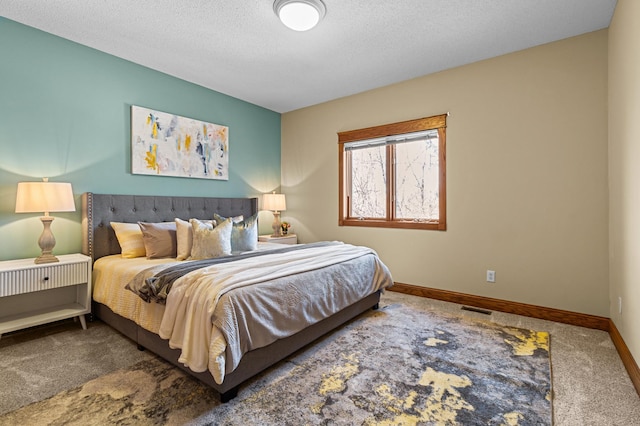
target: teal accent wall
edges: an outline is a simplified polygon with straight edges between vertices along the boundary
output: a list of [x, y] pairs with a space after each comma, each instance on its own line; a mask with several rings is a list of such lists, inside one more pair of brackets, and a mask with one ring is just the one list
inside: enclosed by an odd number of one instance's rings
[[[71, 182], [76, 198], [76, 213], [55, 213], [52, 229], [57, 241], [54, 254], [77, 252], [81, 250], [80, 197], [83, 192], [129, 194], [239, 197], [256, 196], [280, 187], [281, 119], [280, 114], [35, 29], [0, 17], [0, 242], [0, 260], [38, 256], [40, 250], [36, 242], [43, 229], [37, 214], [15, 214], [16, 184], [21, 181], [37, 181], [46, 176], [52, 181]], [[136, 105], [222, 125], [229, 126], [229, 181], [137, 175], [131, 173], [130, 146], [130, 105]], [[272, 216], [263, 221], [268, 233]]]

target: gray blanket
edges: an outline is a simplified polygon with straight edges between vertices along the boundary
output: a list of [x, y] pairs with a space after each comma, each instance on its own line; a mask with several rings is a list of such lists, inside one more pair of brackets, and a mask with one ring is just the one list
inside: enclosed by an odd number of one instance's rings
[[222, 383], [225, 376], [236, 368], [245, 353], [292, 335], [330, 316], [369, 295], [394, 284], [389, 271], [371, 249], [344, 244], [334, 246], [320, 247], [231, 262], [197, 270], [176, 281], [168, 297], [159, 333], [160, 337], [168, 339], [170, 347], [182, 349], [178, 361], [196, 372], [209, 370], [217, 383]]

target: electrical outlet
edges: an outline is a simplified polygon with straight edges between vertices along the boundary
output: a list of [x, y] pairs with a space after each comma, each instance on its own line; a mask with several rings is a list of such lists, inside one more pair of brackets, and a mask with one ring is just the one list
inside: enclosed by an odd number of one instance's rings
[[619, 314], [622, 314], [622, 297], [618, 297], [618, 310]]
[[495, 282], [496, 278], [496, 272], [492, 270], [487, 270], [486, 275], [486, 281], [491, 283]]

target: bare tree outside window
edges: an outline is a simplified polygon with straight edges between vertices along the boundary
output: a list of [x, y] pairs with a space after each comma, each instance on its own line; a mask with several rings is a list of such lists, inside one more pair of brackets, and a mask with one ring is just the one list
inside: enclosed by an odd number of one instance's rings
[[340, 210], [339, 225], [344, 226], [366, 226], [446, 230], [446, 187], [445, 182], [446, 114], [416, 120], [339, 133], [340, 187]]
[[351, 153], [352, 180], [351, 189], [351, 209], [354, 216], [360, 218], [384, 218], [386, 214], [386, 167], [385, 146], [376, 146], [378, 147], [367, 148], [356, 150]]
[[399, 144], [395, 146], [396, 156], [395, 168], [396, 172], [395, 189], [395, 201], [396, 219], [412, 219], [437, 220], [439, 216], [439, 166], [438, 143], [437, 139], [429, 139]]

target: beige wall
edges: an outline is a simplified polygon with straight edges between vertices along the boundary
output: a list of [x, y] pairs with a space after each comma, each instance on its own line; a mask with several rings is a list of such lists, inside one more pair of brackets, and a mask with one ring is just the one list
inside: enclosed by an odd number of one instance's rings
[[[371, 246], [378, 251], [398, 282], [474, 294], [604, 316], [609, 316], [608, 287], [607, 91], [607, 30], [603, 30], [450, 70], [284, 114], [282, 120], [282, 191], [287, 194], [288, 209], [282, 218], [291, 221], [302, 242], [330, 239]], [[447, 184], [448, 228], [447, 232], [338, 227], [338, 161], [337, 132], [438, 114], [450, 112], [447, 133]], [[486, 269], [497, 271], [496, 284], [485, 283]]]
[[[610, 298], [611, 302], [610, 315], [636, 360], [640, 360], [640, 25], [640, 3], [636, 0], [618, 0], [616, 10], [609, 31], [609, 167], [610, 191]], [[623, 299], [622, 315], [619, 313], [617, 303], [619, 296]]]

